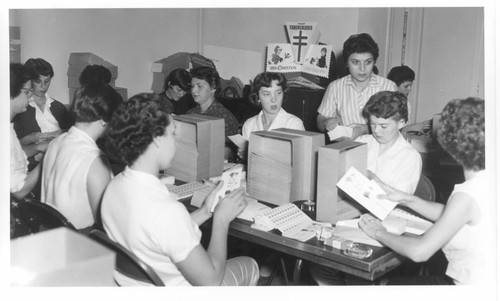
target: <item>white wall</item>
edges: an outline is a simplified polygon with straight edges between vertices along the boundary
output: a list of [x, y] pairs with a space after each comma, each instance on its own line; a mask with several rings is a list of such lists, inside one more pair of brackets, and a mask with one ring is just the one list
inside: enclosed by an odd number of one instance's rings
[[68, 104], [67, 72], [69, 53], [74, 52], [91, 52], [118, 66], [118, 77], [115, 86], [127, 88], [129, 96], [137, 93], [150, 91], [152, 76], [150, 68], [152, 62], [179, 51], [203, 53], [204, 44], [260, 52], [264, 58], [267, 43], [288, 42], [284, 23], [292, 21], [308, 21], [317, 22], [321, 33], [320, 42], [332, 44], [337, 57], [340, 53], [343, 43], [348, 36], [358, 32], [358, 8], [236, 8], [184, 9], [161, 8], [153, 9], [44, 9], [10, 10], [10, 26], [21, 26], [21, 62], [31, 57], [42, 57], [53, 65], [56, 75], [53, 79], [49, 93], [55, 98]]
[[[383, 8], [231, 8], [177, 9], [171, 8], [141, 9], [44, 9], [10, 10], [10, 25], [21, 26], [21, 60], [24, 61], [31, 57], [43, 57], [52, 64], [56, 74], [49, 92], [52, 96], [65, 103], [69, 102], [66, 74], [70, 52], [92, 52], [118, 66], [117, 86], [127, 88], [129, 96], [137, 93], [150, 91], [152, 79], [151, 63], [179, 51], [203, 53], [204, 45], [212, 45], [261, 53], [264, 58], [267, 43], [288, 43], [285, 22], [302, 21], [317, 22], [321, 33], [320, 42], [331, 44], [339, 61], [338, 65], [343, 66], [340, 55], [344, 41], [353, 33], [369, 32], [379, 44], [380, 54], [377, 64], [380, 74], [385, 76], [392, 66], [400, 64], [401, 58], [402, 8]], [[473, 95], [484, 96], [484, 66], [479, 47], [483, 42], [480, 38], [484, 18], [481, 8], [410, 8], [407, 56], [407, 63], [418, 73], [414, 92], [409, 96], [414, 109], [411, 119], [419, 121], [429, 118], [441, 109], [447, 101], [454, 97], [463, 97]], [[263, 63], [259, 70], [264, 71]]]
[[60, 9], [56, 10], [52, 9], [34, 10], [24, 10], [10, 11], [10, 25], [21, 26], [21, 62], [25, 61], [31, 57], [40, 57], [45, 59], [53, 65], [55, 75], [48, 94], [64, 103], [68, 103], [67, 73], [69, 56], [71, 52], [92, 52], [118, 67], [118, 76], [115, 86], [128, 88], [128, 96], [141, 92], [150, 92], [152, 80], [151, 63], [179, 51], [198, 52], [199, 28], [199, 9]]

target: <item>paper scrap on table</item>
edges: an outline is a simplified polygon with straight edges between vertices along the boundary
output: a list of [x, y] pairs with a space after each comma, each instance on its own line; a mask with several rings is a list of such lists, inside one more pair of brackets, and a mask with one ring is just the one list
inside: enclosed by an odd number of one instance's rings
[[248, 144], [248, 140], [247, 140], [240, 134], [235, 134], [237, 135], [228, 136], [229, 139], [239, 148], [246, 148], [247, 144]]
[[352, 137], [353, 129], [352, 127], [337, 125], [334, 129], [328, 132], [329, 137], [331, 141], [344, 137], [350, 138]]
[[246, 198], [247, 202], [247, 206], [237, 217], [245, 220], [253, 222], [254, 221], [254, 217], [258, 214], [263, 214], [267, 211], [271, 209], [270, 207], [264, 204], [257, 201], [257, 200], [247, 196]]
[[369, 179], [353, 167], [350, 167], [348, 171], [344, 175], [337, 184], [337, 186], [381, 220], [385, 219], [389, 213], [393, 210], [397, 203], [386, 199], [380, 199], [376, 196], [386, 194], [384, 190], [374, 181]]

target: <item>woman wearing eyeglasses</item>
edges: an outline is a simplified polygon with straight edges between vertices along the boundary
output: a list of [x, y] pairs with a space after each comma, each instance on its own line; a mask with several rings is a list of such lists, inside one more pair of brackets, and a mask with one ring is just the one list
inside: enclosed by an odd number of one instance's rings
[[16, 115], [26, 111], [29, 97], [32, 92], [31, 83], [28, 72], [24, 66], [20, 64], [10, 64], [10, 118], [11, 122], [10, 129], [10, 192], [13, 197], [17, 199], [22, 199], [32, 191], [38, 181], [40, 174], [40, 164], [28, 173], [28, 162], [26, 154], [23, 150], [15, 132], [12, 121]]

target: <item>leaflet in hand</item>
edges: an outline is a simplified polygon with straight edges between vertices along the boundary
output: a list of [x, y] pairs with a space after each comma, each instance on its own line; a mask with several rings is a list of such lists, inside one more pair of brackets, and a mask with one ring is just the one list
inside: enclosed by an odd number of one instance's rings
[[334, 129], [328, 132], [329, 137], [331, 141], [344, 137], [351, 138], [353, 133], [353, 128], [347, 126], [337, 125]]
[[386, 194], [384, 190], [374, 181], [369, 179], [353, 167], [350, 167], [348, 171], [344, 175], [336, 185], [345, 192], [352, 198], [363, 206], [381, 220], [384, 220], [397, 204], [396, 202], [384, 199], [380, 199], [376, 196]]
[[235, 134], [237, 135], [228, 136], [228, 137], [238, 148], [242, 149], [246, 149], [248, 142], [241, 134]]
[[235, 167], [227, 170], [223, 172], [221, 179], [223, 181], [223, 185], [222, 189], [217, 192], [214, 202], [211, 209], [212, 213], [219, 201], [232, 191], [240, 187], [241, 186], [241, 182], [243, 170], [242, 165], [238, 165]]

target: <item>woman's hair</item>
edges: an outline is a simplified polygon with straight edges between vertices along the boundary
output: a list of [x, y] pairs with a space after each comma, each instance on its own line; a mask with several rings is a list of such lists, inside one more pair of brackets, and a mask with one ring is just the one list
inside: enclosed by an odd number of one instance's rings
[[199, 79], [204, 80], [209, 84], [212, 89], [219, 89], [220, 87], [220, 78], [218, 72], [214, 69], [209, 67], [205, 67], [201, 66], [203, 67], [198, 67], [191, 69], [190, 73], [192, 78], [196, 78]]
[[[256, 76], [252, 83], [250, 98], [251, 102], [256, 105], [260, 105], [259, 101], [259, 90], [263, 87], [271, 87], [272, 81], [276, 80], [278, 81], [277, 85], [281, 87], [284, 93], [287, 89], [287, 82], [286, 78], [282, 73], [266, 72], [262, 72]], [[283, 101], [286, 99], [284, 97]]]
[[29, 58], [25, 63], [26, 68], [28, 69], [30, 74], [31, 80], [35, 80], [40, 78], [40, 76], [47, 76], [51, 78], [54, 76], [54, 72], [52, 67], [50, 63], [41, 58]]
[[368, 101], [362, 111], [362, 116], [368, 121], [372, 115], [378, 118], [382, 118], [387, 119], [391, 118], [397, 121], [403, 119], [406, 123], [408, 120], [408, 112], [407, 99], [405, 95], [401, 93], [397, 92], [387, 91], [380, 91], [370, 97]]
[[397, 66], [392, 68], [388, 74], [386, 78], [392, 81], [398, 86], [407, 81], [413, 82], [415, 78], [415, 73], [410, 67], [404, 65], [400, 66]]
[[108, 124], [108, 128], [106, 144], [107, 149], [122, 161], [128, 165], [133, 164], [152, 142], [155, 137], [164, 135], [166, 128], [171, 122], [169, 116], [171, 112], [165, 104], [156, 94], [146, 93], [133, 96], [126, 102], [122, 103], [113, 115], [111, 120]]
[[277, 53], [278, 50], [282, 49], [278, 44], [274, 49], [274, 53]]
[[101, 84], [101, 85], [110, 83], [112, 78], [112, 72], [105, 67], [101, 65], [89, 65], [84, 68], [79, 77], [79, 81], [81, 86], [93, 85], [97, 84]]
[[115, 111], [119, 104], [123, 102], [121, 95], [113, 88], [106, 84], [96, 84], [92, 85], [88, 85], [78, 89], [75, 93], [73, 104], [71, 109], [75, 122], [93, 122], [101, 119], [106, 122], [110, 120], [113, 113]]
[[10, 66], [10, 98], [13, 99], [20, 95], [24, 86], [26, 82], [30, 81], [30, 76], [27, 69], [22, 64], [16, 63], [11, 63]]
[[444, 108], [440, 120], [442, 126], [438, 131], [437, 137], [440, 144], [452, 157], [466, 169], [477, 171], [485, 168], [485, 109], [484, 100], [477, 98], [470, 97], [465, 99], [457, 99], [450, 101]]
[[352, 35], [344, 42], [342, 54], [345, 63], [347, 63], [350, 55], [354, 53], [371, 53], [375, 62], [376, 62], [379, 55], [379, 49], [377, 44], [369, 34], [365, 33], [358, 34]]
[[164, 87], [166, 91], [170, 86], [176, 85], [184, 91], [189, 92], [191, 85], [191, 76], [187, 70], [180, 68], [179, 69], [175, 69], [169, 73], [168, 77], [165, 80]]

